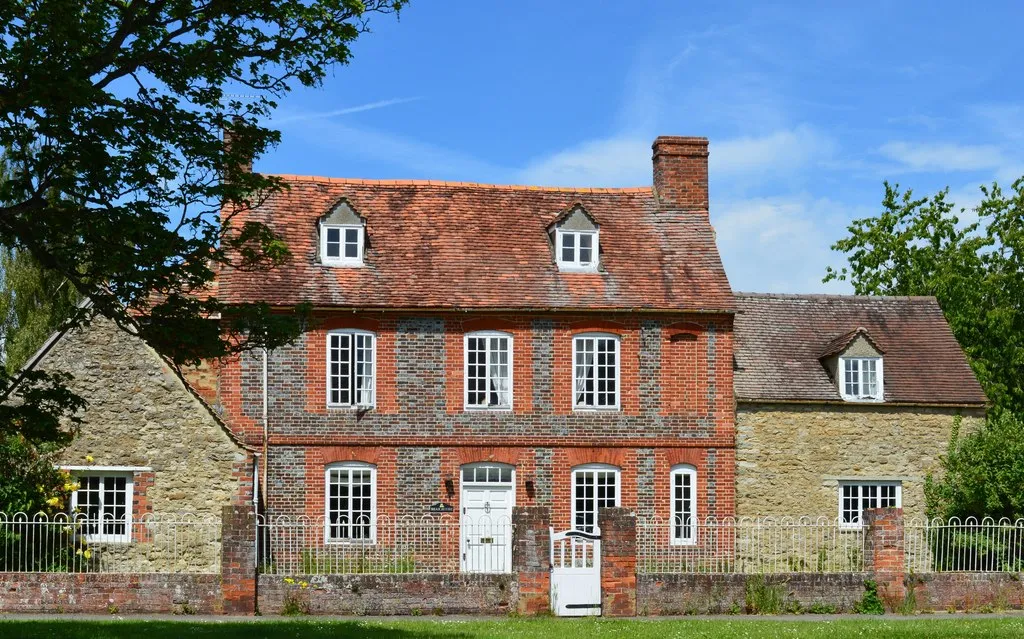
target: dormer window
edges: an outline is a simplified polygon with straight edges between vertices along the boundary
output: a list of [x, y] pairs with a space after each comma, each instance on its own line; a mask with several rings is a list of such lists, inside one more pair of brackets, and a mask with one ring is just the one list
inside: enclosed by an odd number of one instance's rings
[[598, 240], [598, 231], [572, 231], [559, 229], [557, 233], [558, 241], [558, 263], [560, 268], [567, 270], [597, 270]]
[[881, 357], [841, 357], [839, 361], [840, 382], [840, 391], [843, 398], [849, 401], [883, 401], [883, 365]]
[[599, 226], [581, 204], [577, 203], [565, 210], [549, 225], [548, 229], [553, 245], [555, 260], [559, 270], [565, 272], [598, 272], [600, 268]]
[[323, 224], [321, 228], [321, 259], [324, 264], [335, 265], [362, 265], [363, 245], [363, 226], [347, 225], [333, 225]]
[[319, 224], [319, 260], [323, 265], [338, 266], [363, 266], [366, 229], [365, 220], [357, 214], [347, 200], [343, 199], [335, 204], [328, 213], [321, 218]]

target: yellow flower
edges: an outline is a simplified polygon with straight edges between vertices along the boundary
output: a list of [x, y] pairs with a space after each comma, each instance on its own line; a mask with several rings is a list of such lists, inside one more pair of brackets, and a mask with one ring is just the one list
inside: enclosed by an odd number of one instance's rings
[[302, 589], [306, 588], [309, 586], [308, 582], [307, 582], [304, 581], [299, 584]]
[[83, 551], [80, 547], [79, 549], [77, 549], [75, 554], [79, 556], [83, 555]]
[[55, 508], [59, 506], [60, 504], [60, 498], [55, 496], [50, 498], [46, 500], [46, 504], [50, 506]]
[[295, 583], [294, 579], [293, 579], [289, 577], [284, 579], [284, 583], [289, 584], [293, 584]]
[[86, 455], [85, 457], [85, 461], [88, 463], [93, 463], [94, 461], [94, 457], [91, 455]]
[[83, 555], [85, 559], [90, 559], [92, 555], [92, 551], [88, 549], [84, 551]]
[[64, 484], [63, 489], [66, 492], [72, 492], [77, 491], [80, 487], [79, 483], [70, 482]]

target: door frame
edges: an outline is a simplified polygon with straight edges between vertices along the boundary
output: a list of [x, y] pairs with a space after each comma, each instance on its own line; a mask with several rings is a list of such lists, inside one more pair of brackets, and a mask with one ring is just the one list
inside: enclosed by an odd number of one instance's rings
[[[507, 490], [509, 494], [507, 518], [509, 526], [509, 531], [505, 554], [506, 572], [512, 572], [511, 559], [511, 548], [512, 544], [511, 531], [512, 514], [516, 501], [516, 469], [514, 465], [501, 462], [480, 461], [482, 462], [472, 462], [460, 465], [459, 470], [459, 538], [460, 572], [467, 573], [468, 555], [466, 545], [466, 539], [463, 528], [467, 519], [465, 493], [466, 489], [483, 488], [494, 490]], [[468, 468], [490, 468], [492, 467], [511, 470], [509, 482], [495, 481], [466, 481], [464, 471]]]

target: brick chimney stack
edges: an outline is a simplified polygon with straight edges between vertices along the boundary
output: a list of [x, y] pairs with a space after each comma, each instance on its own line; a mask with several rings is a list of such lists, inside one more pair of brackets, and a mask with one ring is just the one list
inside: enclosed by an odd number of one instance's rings
[[[233, 134], [231, 126], [226, 126], [223, 130], [223, 141], [225, 149], [230, 152], [232, 150]], [[238, 166], [240, 171], [246, 173], [251, 173], [253, 166], [252, 153], [247, 153], [242, 161]], [[239, 116], [232, 117], [232, 126], [244, 126], [244, 120]]]
[[686, 210], [705, 212], [709, 211], [708, 170], [708, 139], [703, 137], [660, 136], [653, 142], [653, 171], [655, 196], [659, 209]]

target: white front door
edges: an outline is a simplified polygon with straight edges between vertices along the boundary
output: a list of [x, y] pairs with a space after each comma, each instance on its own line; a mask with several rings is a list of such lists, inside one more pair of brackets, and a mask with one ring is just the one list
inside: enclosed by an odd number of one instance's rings
[[462, 571], [477, 573], [507, 573], [511, 571], [512, 520], [513, 490], [512, 485], [463, 485], [461, 500], [461, 533]]

